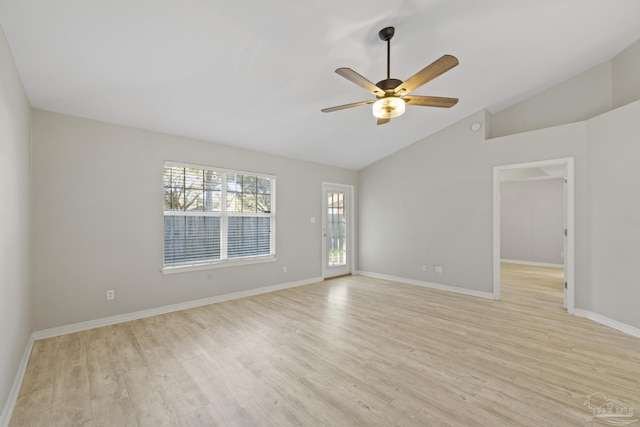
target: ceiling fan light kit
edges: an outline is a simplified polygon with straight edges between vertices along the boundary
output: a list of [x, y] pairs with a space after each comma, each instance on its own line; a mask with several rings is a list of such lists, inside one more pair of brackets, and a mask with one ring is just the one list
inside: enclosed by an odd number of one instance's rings
[[449, 98], [413, 95], [407, 96], [414, 90], [453, 68], [459, 64], [458, 59], [451, 55], [445, 55], [415, 74], [404, 82], [390, 77], [390, 41], [394, 35], [395, 31], [394, 27], [387, 27], [379, 31], [379, 38], [387, 43], [387, 78], [375, 84], [349, 68], [339, 68], [334, 71], [343, 77], [360, 86], [374, 95], [377, 100], [363, 101], [322, 109], [321, 112], [331, 112], [366, 105], [373, 104], [372, 111], [377, 120], [378, 125], [388, 123], [390, 119], [402, 115], [405, 111], [406, 104], [420, 106], [450, 108], [458, 102], [458, 98]]
[[373, 115], [377, 118], [389, 119], [397, 117], [401, 115], [405, 112], [405, 102], [402, 98], [398, 97], [383, 97], [376, 101], [373, 105]]

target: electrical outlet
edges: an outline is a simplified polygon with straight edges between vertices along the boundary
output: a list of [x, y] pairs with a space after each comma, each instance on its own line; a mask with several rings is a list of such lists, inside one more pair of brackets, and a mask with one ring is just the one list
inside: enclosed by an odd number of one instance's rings
[[435, 273], [438, 274], [443, 274], [443, 266], [441, 265], [436, 265], [435, 268]]
[[422, 271], [425, 272], [427, 271], [427, 266], [428, 265], [424, 264], [422, 266]]
[[115, 290], [111, 289], [112, 290], [107, 290], [106, 297], [107, 301], [110, 301], [115, 299]]
[[287, 273], [288, 269], [287, 271], [287, 266], [283, 266], [282, 269], [283, 272], [286, 273]]

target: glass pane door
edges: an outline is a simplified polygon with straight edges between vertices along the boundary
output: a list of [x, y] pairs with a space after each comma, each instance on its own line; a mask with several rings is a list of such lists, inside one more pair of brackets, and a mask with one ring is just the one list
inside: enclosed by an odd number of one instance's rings
[[327, 223], [326, 227], [327, 231], [327, 259], [328, 267], [332, 267], [345, 266], [347, 257], [346, 216], [345, 207], [345, 193], [339, 192], [333, 192], [329, 191], [327, 194]]
[[352, 213], [353, 187], [345, 185], [323, 183], [322, 202], [323, 208], [323, 237], [322, 241], [323, 249], [323, 258], [322, 263], [323, 277], [327, 278], [345, 275], [352, 273], [353, 252], [352, 243], [352, 237], [353, 217]]

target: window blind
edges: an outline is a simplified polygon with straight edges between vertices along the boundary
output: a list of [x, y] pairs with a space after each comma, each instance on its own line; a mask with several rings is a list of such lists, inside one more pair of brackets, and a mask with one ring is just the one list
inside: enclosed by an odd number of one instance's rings
[[275, 177], [229, 170], [193, 166], [166, 162], [164, 169], [164, 263], [165, 267], [216, 263], [247, 258], [275, 256], [275, 238], [274, 233], [275, 215], [273, 195], [275, 191]]

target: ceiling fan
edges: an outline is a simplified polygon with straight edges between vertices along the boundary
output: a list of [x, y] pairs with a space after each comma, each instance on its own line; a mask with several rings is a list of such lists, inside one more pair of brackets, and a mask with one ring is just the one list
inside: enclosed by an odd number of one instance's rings
[[339, 68], [334, 71], [340, 75], [375, 95], [377, 99], [347, 104], [323, 109], [321, 111], [326, 113], [366, 105], [373, 104], [373, 114], [377, 119], [377, 125], [387, 124], [392, 118], [399, 116], [405, 112], [405, 104], [411, 105], [448, 108], [453, 106], [458, 102], [457, 98], [409, 95], [414, 90], [453, 68], [459, 64], [458, 59], [451, 55], [444, 55], [405, 81], [390, 77], [390, 42], [395, 32], [394, 27], [387, 27], [379, 31], [380, 40], [387, 42], [387, 78], [375, 84], [353, 70], [349, 68]]

